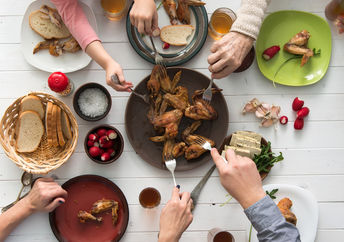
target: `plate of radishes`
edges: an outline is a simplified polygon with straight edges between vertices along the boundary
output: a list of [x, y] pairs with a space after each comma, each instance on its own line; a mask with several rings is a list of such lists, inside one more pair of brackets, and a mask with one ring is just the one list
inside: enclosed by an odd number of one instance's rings
[[124, 141], [122, 136], [120, 132], [115, 128], [111, 126], [107, 125], [102, 125], [94, 128], [87, 133], [84, 144], [85, 150], [90, 159], [98, 163], [103, 164], [108, 164], [113, 162], [118, 159], [121, 155], [123, 150], [124, 145]]

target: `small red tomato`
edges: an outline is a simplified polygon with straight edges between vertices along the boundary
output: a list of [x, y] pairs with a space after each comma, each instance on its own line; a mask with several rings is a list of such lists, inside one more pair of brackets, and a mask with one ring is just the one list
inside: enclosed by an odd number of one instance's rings
[[300, 109], [297, 113], [297, 118], [302, 118], [306, 117], [309, 113], [310, 111], [308, 107], [304, 107]]
[[284, 116], [280, 117], [280, 122], [282, 125], [286, 125], [288, 122], [288, 117], [287, 116]]
[[97, 147], [94, 146], [89, 149], [89, 154], [93, 157], [98, 157], [101, 153], [100, 149], [101, 148]]
[[170, 44], [166, 43], [164, 43], [162, 48], [164, 49], [168, 49], [170, 46]]
[[110, 155], [112, 158], [115, 154], [115, 150], [112, 148], [108, 148], [106, 151], [106, 153], [110, 154]]
[[91, 147], [95, 145], [94, 144], [95, 142], [91, 140], [88, 140], [87, 145], [87, 146]]
[[106, 129], [102, 128], [100, 129], [98, 129], [96, 133], [97, 133], [98, 137], [102, 137], [102, 136], [106, 135], [106, 131], [107, 133]]
[[299, 99], [297, 96], [293, 101], [292, 105], [292, 109], [295, 111], [296, 111], [300, 110], [303, 106], [304, 105], [304, 101]]
[[109, 139], [113, 140], [117, 138], [117, 133], [113, 130], [111, 129], [107, 131], [106, 135], [107, 135]]
[[88, 137], [88, 139], [95, 142], [96, 141], [97, 141], [98, 136], [97, 138], [96, 134], [90, 134]]
[[104, 161], [108, 161], [110, 158], [110, 154], [109, 154], [105, 152], [105, 154], [104, 152], [101, 156], [101, 160]]
[[300, 130], [303, 129], [304, 125], [304, 120], [301, 118], [297, 118], [294, 123], [294, 127], [296, 130]]

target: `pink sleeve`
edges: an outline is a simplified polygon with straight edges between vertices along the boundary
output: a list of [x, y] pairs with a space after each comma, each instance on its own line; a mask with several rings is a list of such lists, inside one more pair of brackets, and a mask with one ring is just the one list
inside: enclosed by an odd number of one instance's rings
[[65, 24], [73, 36], [79, 43], [83, 50], [92, 42], [97, 40], [100, 41], [97, 35], [93, 29], [90, 25], [82, 9], [77, 0], [50, 0], [55, 5]]

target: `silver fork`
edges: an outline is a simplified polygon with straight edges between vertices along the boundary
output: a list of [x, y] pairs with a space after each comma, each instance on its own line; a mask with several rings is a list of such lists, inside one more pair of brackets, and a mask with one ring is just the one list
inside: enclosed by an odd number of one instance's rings
[[176, 160], [170, 155], [164, 155], [165, 164], [167, 168], [171, 173], [173, 178], [174, 184], [176, 186], [177, 186], [174, 174], [175, 169], [176, 165]]
[[205, 91], [204, 92], [202, 98], [204, 100], [208, 103], [210, 103], [212, 98], [212, 91], [213, 79], [212, 77], [209, 85]]
[[155, 46], [152, 36], [150, 36], [150, 40], [154, 51], [154, 56], [156, 65], [160, 66], [159, 67], [159, 72], [163, 78], [164, 77], [167, 76], [166, 67], [163, 57], [160, 55]]
[[[135, 95], [141, 98], [145, 103], [150, 104], [150, 103], [149, 100], [150, 102], [149, 94], [142, 94], [138, 93], [131, 88], [130, 89], [134, 95]], [[117, 75], [112, 75], [111, 78], [112, 81], [117, 84], [121, 85], [121, 83], [120, 83], [118, 78]]]
[[[206, 140], [203, 138], [198, 136], [194, 141], [195, 141], [195, 143], [199, 145], [204, 149], [211, 151], [211, 147], [212, 148], [210, 143]], [[221, 156], [226, 164], [228, 164], [228, 162], [225, 158]]]

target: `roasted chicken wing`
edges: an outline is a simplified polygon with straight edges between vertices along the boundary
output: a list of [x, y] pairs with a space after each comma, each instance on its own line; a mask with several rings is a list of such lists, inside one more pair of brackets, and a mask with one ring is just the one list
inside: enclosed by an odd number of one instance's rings
[[187, 145], [183, 142], [178, 142], [180, 143], [176, 143], [173, 147], [172, 151], [172, 155], [175, 159], [176, 158], [184, 154], [185, 150], [187, 147]]
[[205, 3], [201, 1], [197, 0], [178, 0], [178, 7], [176, 11], [177, 13], [177, 17], [180, 22], [184, 24], [190, 24], [190, 13], [189, 6], [201, 6], [205, 5]]
[[176, 6], [176, 2], [173, 0], [163, 0], [162, 3], [166, 12], [168, 15], [170, 19], [170, 23], [173, 25], [177, 25], [178, 23], [177, 19]]
[[292, 206], [293, 205], [291, 200], [290, 199], [286, 197], [286, 198], [281, 199], [277, 205], [281, 212], [284, 217], [285, 217], [286, 221], [291, 223], [295, 225], [296, 225], [297, 221], [297, 219], [294, 213], [291, 212], [290, 209]]
[[109, 210], [117, 204], [117, 202], [113, 200], [105, 199], [101, 199], [103, 200], [99, 200], [93, 204], [91, 212], [93, 214], [98, 214], [106, 211]]
[[165, 128], [165, 132], [164, 136], [169, 139], [175, 138], [177, 136], [178, 132], [178, 126], [181, 119], [183, 115], [182, 111], [176, 109], [171, 111], [170, 111], [163, 114], [159, 116], [154, 119], [153, 125], [159, 127], [163, 127]]
[[196, 140], [200, 137], [209, 142], [213, 148], [215, 146], [215, 142], [212, 140], [202, 136], [198, 135], [190, 135], [188, 136], [187, 136], [185, 141], [189, 146], [186, 148], [185, 153], [185, 158], [188, 160], [197, 158], [207, 151], [203, 147], [196, 143]]
[[284, 45], [284, 50], [292, 54], [301, 55], [302, 55], [301, 66], [301, 67], [305, 65], [308, 61], [310, 57], [314, 56], [313, 50], [309, 49], [307, 46], [310, 35], [308, 31], [306, 30], [302, 30], [302, 31], [298, 33], [293, 37], [289, 40], [289, 42]]
[[37, 44], [34, 48], [33, 50], [33, 54], [34, 54], [41, 50], [45, 49], [49, 49], [50, 48], [50, 44], [53, 42], [50, 40], [44, 40], [46, 41], [42, 41]]
[[62, 48], [64, 51], [74, 53], [80, 50], [81, 50], [81, 48], [77, 41], [76, 41], [74, 37], [71, 37], [71, 38], [64, 42], [63, 41], [63, 46]]
[[52, 55], [57, 57], [58, 56], [62, 55], [63, 51], [62, 50], [63, 46], [60, 44], [58, 40], [54, 40], [56, 41], [52, 41], [49, 46], [49, 53]]
[[150, 93], [152, 98], [156, 97], [159, 93], [160, 89], [160, 82], [159, 78], [158, 69], [159, 68], [157, 65], [153, 68], [150, 78], [147, 83], [147, 88]]
[[185, 87], [179, 86], [176, 89], [175, 94], [166, 93], [163, 98], [174, 108], [183, 111], [189, 106], [190, 106], [188, 96], [188, 91]]
[[86, 221], [90, 221], [101, 222], [102, 220], [102, 218], [100, 217], [98, 218], [91, 214], [91, 213], [84, 211], [80, 210], [82, 211], [79, 211], [77, 217], [78, 215], [79, 220], [81, 223], [85, 223]]

